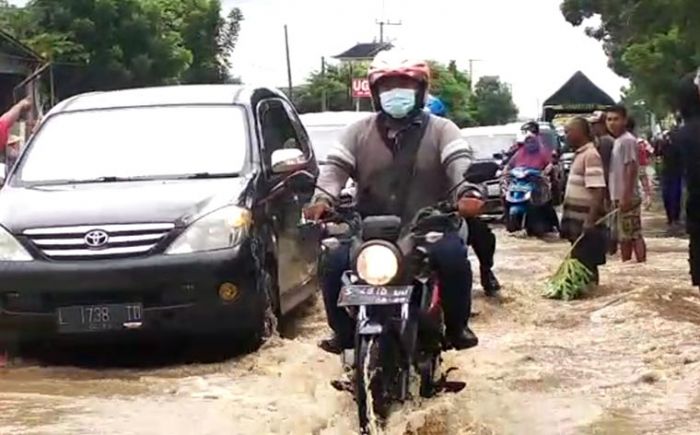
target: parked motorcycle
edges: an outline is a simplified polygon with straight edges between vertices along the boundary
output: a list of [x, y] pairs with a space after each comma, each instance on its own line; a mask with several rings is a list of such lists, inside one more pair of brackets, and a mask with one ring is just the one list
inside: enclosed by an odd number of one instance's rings
[[523, 167], [515, 167], [509, 171], [506, 186], [505, 198], [506, 208], [506, 230], [512, 233], [526, 228], [528, 235], [540, 237], [552, 226], [547, 223], [544, 208], [549, 200], [549, 195], [546, 180], [541, 171], [535, 169]]
[[351, 200], [346, 197], [334, 207], [334, 213], [322, 221], [325, 235], [322, 244], [324, 250], [332, 249], [340, 243], [350, 243], [353, 268], [343, 274], [338, 306], [344, 307], [356, 321], [355, 348], [343, 354], [344, 365], [352, 370], [352, 383], [333, 382], [336, 389], [352, 391], [357, 404], [360, 429], [363, 434], [374, 433], [373, 428], [387, 417], [391, 403], [408, 401], [415, 393], [427, 399], [442, 391], [459, 391], [465, 387], [464, 383], [446, 381], [448, 370], [443, 373], [441, 369], [441, 352], [447, 348], [441, 298], [441, 285], [428, 259], [428, 248], [450, 231], [458, 231], [463, 221], [451, 204], [443, 203], [420, 210], [411, 224], [408, 236], [400, 238], [402, 223], [398, 216], [373, 216], [362, 219], [355, 211]]

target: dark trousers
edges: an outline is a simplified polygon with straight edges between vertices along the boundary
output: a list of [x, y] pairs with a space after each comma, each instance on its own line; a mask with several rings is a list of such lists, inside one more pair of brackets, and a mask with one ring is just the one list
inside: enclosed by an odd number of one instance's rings
[[606, 263], [606, 254], [608, 246], [607, 235], [607, 229], [603, 226], [598, 226], [584, 231], [584, 235], [574, 248], [572, 254], [572, 258], [578, 259], [592, 274], [591, 281], [597, 284], [599, 276], [597, 267]]
[[662, 195], [668, 223], [671, 224], [680, 221], [682, 191], [682, 179], [681, 175], [664, 175], [662, 179]]
[[[442, 296], [446, 327], [450, 331], [458, 331], [466, 326], [471, 309], [472, 274], [467, 255], [466, 247], [459, 235], [455, 233], [447, 233], [442, 239], [431, 246], [429, 250], [429, 258], [435, 269], [442, 285]], [[340, 338], [343, 343], [349, 347], [353, 343], [354, 331], [354, 323], [344, 308], [337, 307], [337, 302], [342, 284], [342, 274], [351, 268], [349, 254], [350, 247], [347, 243], [325, 253], [321, 262], [320, 281], [326, 313], [329, 325]]]
[[468, 225], [468, 245], [472, 247], [479, 261], [481, 274], [483, 280], [485, 278], [483, 274], [491, 270], [494, 264], [494, 257], [496, 246], [496, 238], [486, 222], [478, 218], [468, 218], [466, 221]]
[[691, 280], [693, 286], [700, 286], [700, 229], [689, 229], [689, 261]]

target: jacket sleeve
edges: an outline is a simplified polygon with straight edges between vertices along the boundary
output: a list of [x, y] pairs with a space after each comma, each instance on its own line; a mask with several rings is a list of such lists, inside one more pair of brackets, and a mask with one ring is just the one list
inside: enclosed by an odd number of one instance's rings
[[[347, 127], [341, 134], [338, 140], [331, 147], [327, 156], [327, 163], [321, 167], [320, 174], [317, 182], [320, 189], [316, 189], [312, 202], [323, 201], [330, 203], [337, 199], [350, 176], [354, 173], [356, 166], [356, 151], [358, 147], [358, 139], [361, 126], [358, 122]], [[329, 197], [329, 193], [334, 197]]]
[[469, 183], [463, 183], [465, 174], [473, 159], [473, 151], [467, 142], [463, 137], [458, 127], [451, 120], [443, 119], [444, 123], [441, 128], [438, 145], [439, 149], [441, 162], [447, 176], [451, 189], [462, 183], [460, 187], [455, 190], [452, 195], [452, 199], [455, 200], [467, 194], [479, 196], [483, 196], [483, 190], [480, 186]]

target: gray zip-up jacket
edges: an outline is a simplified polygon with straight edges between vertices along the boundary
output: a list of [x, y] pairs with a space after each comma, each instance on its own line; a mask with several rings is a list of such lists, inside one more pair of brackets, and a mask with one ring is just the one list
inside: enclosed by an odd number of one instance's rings
[[[327, 158], [327, 164], [322, 167], [318, 183], [320, 187], [337, 197], [350, 176], [356, 181], [358, 208], [362, 214], [383, 214], [381, 209], [392, 209], [392, 205], [396, 206], [397, 186], [383, 182], [387, 171], [393, 171], [394, 153], [390, 141], [385, 141], [381, 132], [381, 115], [374, 114], [349, 126], [341, 135], [338, 142], [331, 148]], [[410, 221], [417, 211], [447, 198], [447, 193], [450, 189], [463, 181], [463, 176], [470, 164], [473, 154], [471, 148], [463, 138], [458, 127], [450, 120], [431, 115], [427, 119], [428, 124], [419, 145], [415, 161], [413, 177], [403, 177], [410, 180], [408, 195], [400, 213], [404, 222]], [[465, 184], [453, 192], [452, 200], [456, 199], [470, 190], [481, 191], [477, 186]], [[325, 193], [317, 190], [315, 200], [329, 199]], [[376, 212], [362, 213], [369, 208]], [[371, 199], [372, 205], [366, 205], [367, 200]], [[392, 145], [401, 147], [401, 143]]]

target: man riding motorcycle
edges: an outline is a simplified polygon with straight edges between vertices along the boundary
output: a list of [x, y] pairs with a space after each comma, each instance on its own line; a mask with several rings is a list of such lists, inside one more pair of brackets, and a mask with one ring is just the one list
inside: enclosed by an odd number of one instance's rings
[[[419, 209], [444, 200], [447, 192], [464, 181], [463, 177], [471, 161], [471, 151], [456, 125], [447, 119], [434, 116], [423, 111], [430, 80], [430, 69], [426, 62], [411, 60], [394, 51], [381, 52], [371, 64], [368, 77], [374, 104], [379, 112], [349, 126], [329, 154], [318, 181], [319, 187], [311, 203], [303, 213], [308, 220], [318, 220], [330, 211], [332, 200], [325, 192], [337, 196], [350, 176], [357, 182], [357, 210], [363, 217], [388, 214], [400, 216], [405, 230]], [[447, 340], [457, 349], [471, 348], [478, 344], [478, 339], [468, 326], [471, 304], [472, 275], [464, 241], [458, 233], [447, 234], [431, 248], [429, 257], [442, 283]], [[346, 311], [337, 306], [343, 272], [350, 269], [349, 246], [342, 244], [325, 254], [320, 266], [320, 280], [328, 322], [334, 333], [332, 337], [319, 343], [322, 349], [337, 354], [353, 347], [354, 323]], [[476, 185], [462, 184], [452, 195], [460, 214], [465, 217], [478, 216], [483, 206], [482, 193]]]

